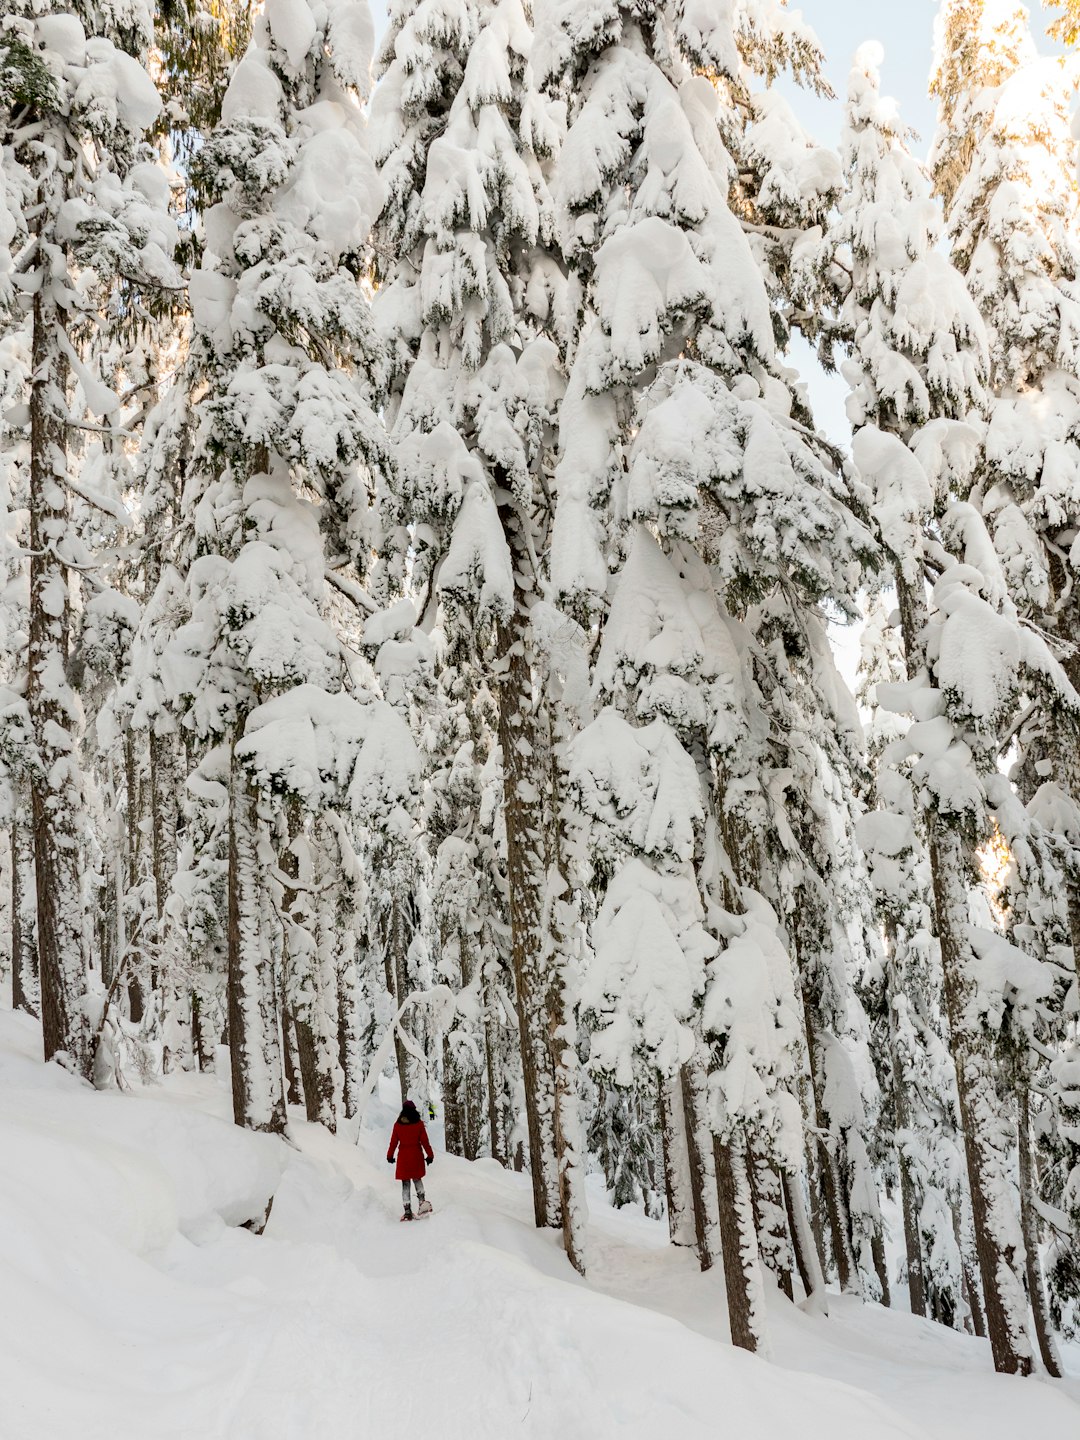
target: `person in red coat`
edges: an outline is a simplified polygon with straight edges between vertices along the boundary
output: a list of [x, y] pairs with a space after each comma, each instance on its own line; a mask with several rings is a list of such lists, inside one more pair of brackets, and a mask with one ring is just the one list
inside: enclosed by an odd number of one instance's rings
[[414, 1219], [411, 1204], [410, 1183], [414, 1184], [419, 1205], [418, 1213], [422, 1215], [430, 1212], [432, 1206], [426, 1201], [423, 1179], [426, 1172], [425, 1159], [427, 1164], [433, 1163], [434, 1155], [423, 1121], [412, 1100], [406, 1099], [393, 1129], [386, 1160], [392, 1164], [397, 1153], [396, 1178], [401, 1180], [404, 1209], [402, 1220]]

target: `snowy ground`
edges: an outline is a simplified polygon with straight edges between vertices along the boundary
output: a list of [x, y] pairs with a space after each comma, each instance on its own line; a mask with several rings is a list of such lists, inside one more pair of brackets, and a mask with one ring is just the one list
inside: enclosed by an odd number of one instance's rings
[[[487, 1161], [471, 1165], [439, 1153], [428, 1185], [438, 1213], [423, 1224], [399, 1225], [399, 1191], [384, 1157], [391, 1110], [379, 1100], [371, 1104], [359, 1148], [296, 1120], [300, 1153], [268, 1138], [243, 1134], [227, 1123], [227, 1094], [212, 1078], [183, 1076], [134, 1094], [94, 1094], [40, 1061], [34, 1024], [5, 1010], [0, 1019], [0, 1440], [76, 1435], [87, 1440], [388, 1440], [505, 1440], [509, 1436], [596, 1440], [612, 1437], [837, 1440], [1014, 1440], [1027, 1435], [1080, 1433], [1080, 1382], [1019, 1381], [993, 1375], [985, 1345], [897, 1313], [834, 1298], [829, 1321], [803, 1316], [776, 1295], [772, 1305], [773, 1365], [728, 1346], [721, 1282], [666, 1245], [664, 1226], [609, 1209], [594, 1193], [592, 1273], [586, 1285], [570, 1272], [553, 1236], [532, 1229], [528, 1183]], [[276, 1195], [265, 1237], [237, 1227]]]

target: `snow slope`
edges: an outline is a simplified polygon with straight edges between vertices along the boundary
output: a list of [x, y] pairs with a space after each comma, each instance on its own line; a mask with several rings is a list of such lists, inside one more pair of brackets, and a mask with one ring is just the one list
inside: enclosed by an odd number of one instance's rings
[[[594, 1192], [591, 1280], [580, 1282], [562, 1258], [555, 1236], [532, 1229], [529, 1183], [485, 1160], [471, 1166], [439, 1152], [428, 1185], [438, 1213], [422, 1224], [399, 1225], [398, 1188], [383, 1157], [392, 1109], [374, 1100], [357, 1147], [294, 1118], [298, 1150], [230, 1126], [226, 1090], [212, 1077], [180, 1076], [130, 1094], [96, 1094], [39, 1060], [34, 1023], [3, 1010], [0, 1029], [0, 1440], [78, 1433], [80, 1440], [380, 1440], [391, 1435], [502, 1440], [509, 1434], [558, 1440], [727, 1436], [758, 1440], [796, 1434], [803, 1440], [1000, 1440], [1036, 1433], [1074, 1434], [1080, 1426], [1080, 1385], [995, 1377], [984, 1345], [894, 1312], [833, 1297], [831, 1319], [812, 1319], [772, 1295], [773, 1365], [728, 1346], [722, 1284], [665, 1244], [665, 1228], [636, 1214], [612, 1212]], [[238, 1226], [275, 1200], [264, 1237]]]

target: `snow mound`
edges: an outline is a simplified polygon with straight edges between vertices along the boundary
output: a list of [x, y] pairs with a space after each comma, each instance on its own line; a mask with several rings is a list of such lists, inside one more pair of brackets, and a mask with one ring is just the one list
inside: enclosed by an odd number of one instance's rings
[[[729, 1347], [721, 1279], [699, 1274], [691, 1256], [667, 1245], [666, 1228], [633, 1211], [612, 1212], [597, 1189], [591, 1197], [596, 1264], [587, 1284], [569, 1270], [554, 1234], [532, 1228], [529, 1181], [484, 1159], [472, 1165], [442, 1153], [438, 1124], [431, 1126], [438, 1157], [428, 1183], [437, 1214], [422, 1226], [398, 1224], [396, 1187], [382, 1158], [392, 1108], [374, 1097], [358, 1145], [292, 1117], [295, 1145], [238, 1131], [229, 1123], [227, 1090], [215, 1077], [182, 1075], [133, 1094], [96, 1094], [54, 1067], [39, 1064], [37, 1027], [25, 1017], [0, 1011], [0, 1385], [4, 1440], [73, 1433], [90, 1440], [319, 1440], [329, 1435], [378, 1440], [401, 1429], [446, 1440], [505, 1440], [505, 1436], [704, 1440], [727, 1432], [751, 1440], [798, 1434], [802, 1440], [1010, 1440], [1018, 1433], [1073, 1433], [1077, 1415], [1067, 1387], [995, 1377], [984, 1345], [921, 1321], [834, 1297], [832, 1321], [806, 1316], [772, 1296], [776, 1365]], [[262, 1214], [274, 1195], [264, 1236], [236, 1227]]]

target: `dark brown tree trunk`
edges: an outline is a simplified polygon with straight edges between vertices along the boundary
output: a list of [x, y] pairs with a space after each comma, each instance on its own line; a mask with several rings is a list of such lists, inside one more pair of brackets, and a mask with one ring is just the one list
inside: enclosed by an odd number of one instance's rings
[[[125, 857], [124, 876], [125, 893], [118, 898], [118, 906], [122, 914], [124, 898], [134, 894], [138, 884], [138, 846], [141, 833], [138, 777], [133, 734], [129, 725], [124, 731], [123, 738], [126, 819], [123, 852]], [[125, 940], [125, 953], [119, 957], [120, 963], [127, 963], [130, 976], [127, 984], [129, 1017], [132, 1023], [141, 1024], [146, 1014], [146, 997], [142, 976], [136, 972], [133, 955], [130, 950], [131, 939], [124, 924], [122, 928]]]
[[[482, 1110], [481, 1077], [472, 1062], [463, 1065], [452, 1040], [461, 1025], [456, 1019], [449, 1033], [443, 1037], [443, 1106], [445, 1143], [448, 1152], [472, 1160], [477, 1159]], [[474, 979], [474, 967], [468, 936], [463, 933], [455, 936], [458, 952], [460, 989], [466, 991]], [[443, 935], [444, 952], [452, 937]]]
[[981, 1296], [976, 1271], [965, 1257], [963, 1264], [963, 1282], [971, 1315], [972, 1328], [977, 1338], [987, 1338], [985, 1318], [981, 1301]]
[[460, 1072], [453, 1054], [449, 1035], [443, 1035], [443, 1104], [444, 1142], [447, 1153], [459, 1156], [464, 1155], [462, 1089]]
[[351, 963], [338, 973], [337, 1010], [337, 1032], [338, 1058], [343, 1077], [342, 1109], [346, 1119], [355, 1118], [359, 1107], [358, 1085], [360, 1078], [356, 1057], [357, 1041], [354, 1025], [355, 999], [352, 982], [353, 972]]
[[[968, 907], [958, 840], [933, 813], [928, 818], [928, 836], [947, 1013], [949, 1018], [976, 1244], [989, 1335], [996, 1371], [1029, 1375], [1034, 1364], [1027, 1346], [1026, 1317], [1018, 1314], [1017, 1297], [1022, 1293], [1017, 1256], [1004, 1237], [1005, 1226], [999, 1212], [1006, 1202], [993, 1181], [1001, 1163], [998, 1111], [999, 1104], [985, 1039], [972, 1028], [969, 1017], [971, 1007], [960, 936]], [[1007, 1303], [1003, 1281], [1010, 1271], [1015, 1285], [1014, 1298]]]
[[730, 1332], [733, 1345], [757, 1353], [764, 1345], [764, 1318], [752, 1198], [743, 1145], [738, 1139], [727, 1145], [714, 1138], [714, 1159], [718, 1191], [720, 1230]]

